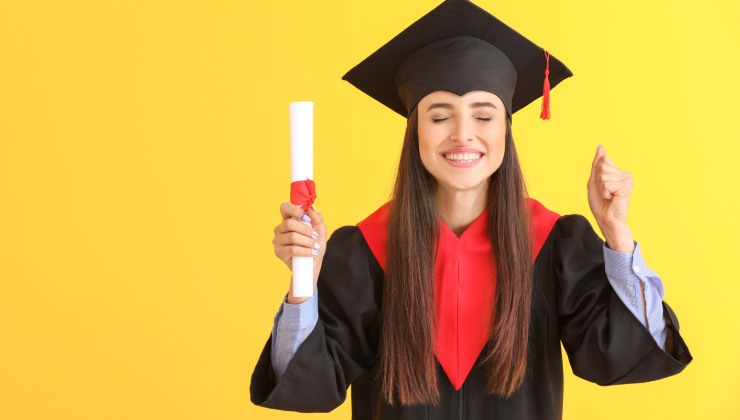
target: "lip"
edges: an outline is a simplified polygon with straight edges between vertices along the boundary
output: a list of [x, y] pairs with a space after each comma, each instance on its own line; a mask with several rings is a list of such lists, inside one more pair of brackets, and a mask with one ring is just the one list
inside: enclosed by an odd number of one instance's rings
[[[458, 147], [445, 150], [440, 153], [440, 157], [449, 165], [457, 168], [468, 168], [473, 167], [480, 163], [485, 155], [485, 153], [479, 150], [471, 148], [462, 147]], [[455, 153], [474, 153], [482, 155], [479, 159], [471, 162], [467, 162], [455, 161], [450, 160], [445, 157], [446, 154], [452, 154]]]
[[443, 151], [439, 154], [445, 155], [443, 154], [454, 153], [478, 153], [482, 155], [485, 155], [485, 153], [479, 150], [473, 148], [463, 147], [458, 147], [454, 148], [451, 148]]

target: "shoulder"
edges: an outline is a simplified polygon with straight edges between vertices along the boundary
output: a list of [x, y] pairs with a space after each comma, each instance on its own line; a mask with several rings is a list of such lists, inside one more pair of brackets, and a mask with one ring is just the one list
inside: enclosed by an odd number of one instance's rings
[[[327, 317], [329, 313], [342, 313], [354, 322], [359, 321], [372, 323], [373, 316], [366, 319], [357, 314], [364, 313], [375, 313], [382, 295], [383, 272], [371, 252], [358, 226], [344, 226], [337, 229], [331, 236], [328, 242], [318, 281], [320, 316]], [[369, 328], [369, 324], [364, 327]]]
[[561, 238], [587, 235], [585, 236], [596, 235], [588, 219], [582, 215], [576, 214], [561, 215], [547, 207], [539, 201], [530, 197], [527, 200], [531, 218], [535, 231], [544, 229], [548, 231], [550, 237], [557, 237]]
[[552, 226], [543, 242], [539, 257], [552, 256], [554, 260], [547, 257], [537, 259], [563, 263], [570, 263], [587, 260], [597, 262], [603, 260], [603, 241], [595, 231], [587, 218], [579, 214], [568, 214], [563, 216], [557, 215], [554, 220], [551, 215], [546, 218]]
[[344, 259], [350, 254], [359, 252], [363, 253], [368, 251], [368, 245], [360, 229], [356, 226], [342, 226], [334, 231], [331, 235], [328, 241], [326, 258], [335, 258]]
[[358, 240], [362, 237], [359, 227], [350, 225], [348, 226], [343, 226], [335, 230], [330, 236], [329, 241], [333, 243], [343, 243], [341, 244], [358, 243], [360, 246], [366, 242]]
[[554, 226], [560, 216], [556, 213], [548, 209], [540, 202], [532, 198], [527, 198], [527, 208], [528, 208], [533, 251], [534, 255], [538, 255], [551, 233]]
[[327, 250], [322, 267], [322, 273], [326, 270], [330, 270], [335, 273], [338, 270], [357, 273], [369, 272], [373, 274], [380, 269], [376, 260], [361, 229], [357, 226], [344, 226], [335, 230], [331, 235], [327, 244]]
[[575, 273], [581, 273], [595, 270], [603, 272], [603, 241], [596, 233], [589, 222], [583, 215], [571, 214], [559, 217], [545, 243], [541, 254], [544, 258], [539, 263], [554, 268], [566, 278], [578, 278], [582, 276]]
[[557, 239], [565, 240], [566, 239], [579, 240], [591, 242], [593, 241], [602, 242], [594, 230], [590, 222], [583, 215], [577, 214], [571, 214], [569, 215], [560, 216], [553, 229], [553, 233]]
[[357, 225], [367, 245], [371, 251], [377, 264], [385, 270], [386, 265], [388, 228], [388, 221], [390, 214], [390, 210], [391, 202], [387, 202], [362, 221]]

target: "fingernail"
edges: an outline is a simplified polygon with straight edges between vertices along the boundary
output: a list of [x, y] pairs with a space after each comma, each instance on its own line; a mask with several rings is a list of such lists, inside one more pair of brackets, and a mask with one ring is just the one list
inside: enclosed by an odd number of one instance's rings
[[318, 250], [319, 248], [320, 250], [320, 244], [317, 242], [315, 242], [314, 245], [314, 249]]
[[319, 255], [319, 251], [317, 250], [312, 250], [312, 255], [317, 256]]
[[313, 231], [311, 235], [313, 238], [317, 239], [319, 238], [319, 234], [317, 232]]
[[313, 207], [315, 206], [310, 206], [311, 209], [315, 212], [317, 212], [315, 208]]
[[301, 220], [305, 222], [311, 222], [311, 218], [306, 214], [308, 213], [303, 213], [301, 217]]

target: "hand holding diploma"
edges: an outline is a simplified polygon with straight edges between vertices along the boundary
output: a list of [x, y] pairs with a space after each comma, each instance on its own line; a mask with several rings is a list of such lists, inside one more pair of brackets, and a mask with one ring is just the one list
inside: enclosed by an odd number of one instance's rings
[[[326, 249], [327, 235], [327, 229], [320, 214], [311, 207], [305, 214], [301, 207], [288, 203], [284, 203], [279, 207], [283, 221], [275, 227], [273, 240], [275, 255], [285, 263], [293, 271], [293, 257], [306, 257], [312, 264], [312, 287], [308, 296], [299, 297], [294, 295], [293, 278], [291, 280], [288, 302], [292, 304], [301, 303], [311, 297], [315, 290], [324, 254]], [[309, 225], [304, 224], [307, 220]]]

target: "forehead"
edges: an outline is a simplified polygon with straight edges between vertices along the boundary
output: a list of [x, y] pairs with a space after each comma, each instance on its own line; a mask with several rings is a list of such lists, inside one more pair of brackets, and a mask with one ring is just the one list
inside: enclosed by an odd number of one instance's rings
[[450, 105], [463, 107], [482, 102], [490, 102], [499, 109], [504, 109], [503, 101], [495, 94], [485, 91], [471, 91], [461, 96], [451, 92], [445, 91], [435, 91], [425, 96], [419, 103], [420, 110], [424, 111], [430, 105], [436, 103], [445, 103]]

